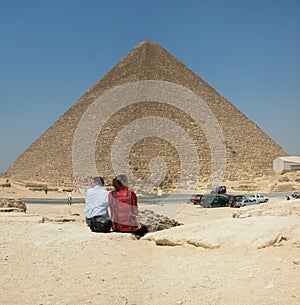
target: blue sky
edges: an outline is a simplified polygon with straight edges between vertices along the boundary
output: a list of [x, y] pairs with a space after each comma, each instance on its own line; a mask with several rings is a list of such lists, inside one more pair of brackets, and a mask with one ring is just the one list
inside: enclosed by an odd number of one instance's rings
[[139, 0], [113, 0], [109, 1], [95, 0], [25, 0], [0, 0], [0, 144], [0, 172], [4, 171], [22, 152], [48, 128], [90, 87], [116, 64], [133, 48], [143, 40], [152, 40], [157, 42], [218, 91], [281, 146], [288, 154], [300, 156], [300, 1], [296, 0], [160, 0], [145, 1]]

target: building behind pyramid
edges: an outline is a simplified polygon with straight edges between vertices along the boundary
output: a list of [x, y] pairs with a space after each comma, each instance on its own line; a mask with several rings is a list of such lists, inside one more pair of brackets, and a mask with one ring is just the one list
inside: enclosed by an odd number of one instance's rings
[[[273, 175], [272, 163], [275, 158], [287, 155], [282, 149], [255, 124], [205, 82], [155, 42], [144, 41], [137, 46], [92, 87], [43, 134], [22, 154], [9, 167], [5, 175], [19, 181], [40, 181], [56, 185], [61, 185], [65, 183], [74, 183], [74, 176], [72, 162], [72, 148], [75, 131], [83, 114], [95, 100], [109, 90], [121, 85], [137, 81], [152, 80], [167, 81], [187, 88], [200, 97], [209, 107], [220, 124], [226, 147], [226, 167], [225, 180], [232, 180], [249, 179], [259, 176], [266, 176]], [[189, 135], [195, 144], [201, 165], [201, 170], [199, 174], [199, 183], [208, 181], [210, 174], [211, 159], [210, 148], [204, 133], [194, 121], [183, 111], [164, 103], [147, 101], [141, 104], [133, 104], [114, 114], [105, 125], [98, 137], [95, 157], [98, 171], [107, 181], [117, 174], [113, 171], [110, 152], [114, 139], [124, 126], [137, 119], [148, 116], [158, 116], [171, 120], [182, 127]], [[149, 137], [139, 141], [133, 145], [129, 160], [131, 170], [137, 177], [142, 178], [149, 176], [149, 161], [156, 156], [160, 156], [165, 160], [167, 167], [167, 174], [161, 186], [169, 189], [180, 177], [180, 157], [172, 145], [163, 139], [153, 137]]]

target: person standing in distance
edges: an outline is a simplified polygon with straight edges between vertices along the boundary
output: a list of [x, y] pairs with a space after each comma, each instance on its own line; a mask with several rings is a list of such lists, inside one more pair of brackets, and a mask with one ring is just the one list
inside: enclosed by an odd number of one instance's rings
[[86, 189], [85, 204], [85, 212], [86, 222], [89, 227], [91, 226], [91, 219], [94, 217], [102, 217], [105, 219], [109, 217], [108, 208], [108, 191], [104, 189], [104, 179], [101, 177], [94, 177], [93, 179], [92, 177], [91, 188]]
[[68, 194], [68, 205], [71, 206], [72, 204], [72, 194], [71, 190]]

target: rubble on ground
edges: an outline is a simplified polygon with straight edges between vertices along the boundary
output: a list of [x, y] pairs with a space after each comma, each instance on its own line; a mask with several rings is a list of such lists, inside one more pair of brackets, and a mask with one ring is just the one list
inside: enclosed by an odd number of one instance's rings
[[138, 220], [146, 226], [149, 232], [154, 232], [171, 228], [173, 227], [182, 225], [182, 224], [175, 220], [162, 215], [156, 214], [152, 211], [147, 209], [139, 212]]

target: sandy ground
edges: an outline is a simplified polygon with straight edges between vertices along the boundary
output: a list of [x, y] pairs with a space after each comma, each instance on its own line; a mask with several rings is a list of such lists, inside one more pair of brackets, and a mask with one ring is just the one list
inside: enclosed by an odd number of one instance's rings
[[[0, 262], [1, 268], [0, 289], [0, 304], [6, 305], [27, 304], [39, 305], [52, 304], [67, 305], [100, 304], [140, 305], [181, 304], [270, 304], [300, 304], [300, 248], [288, 242], [261, 249], [255, 249], [243, 245], [231, 245], [229, 240], [225, 247], [217, 249], [206, 249], [190, 245], [176, 246], [158, 246], [152, 241], [135, 239], [131, 234], [110, 233], [104, 234], [91, 232], [83, 221], [83, 204], [76, 204], [70, 207], [63, 205], [28, 204], [27, 213], [0, 213]], [[214, 222], [232, 218], [233, 208], [201, 209], [191, 204], [187, 204], [175, 214], [174, 218], [186, 224], [208, 221]], [[157, 212], [164, 212], [165, 206], [148, 206], [141, 204], [140, 209], [151, 208]]]

